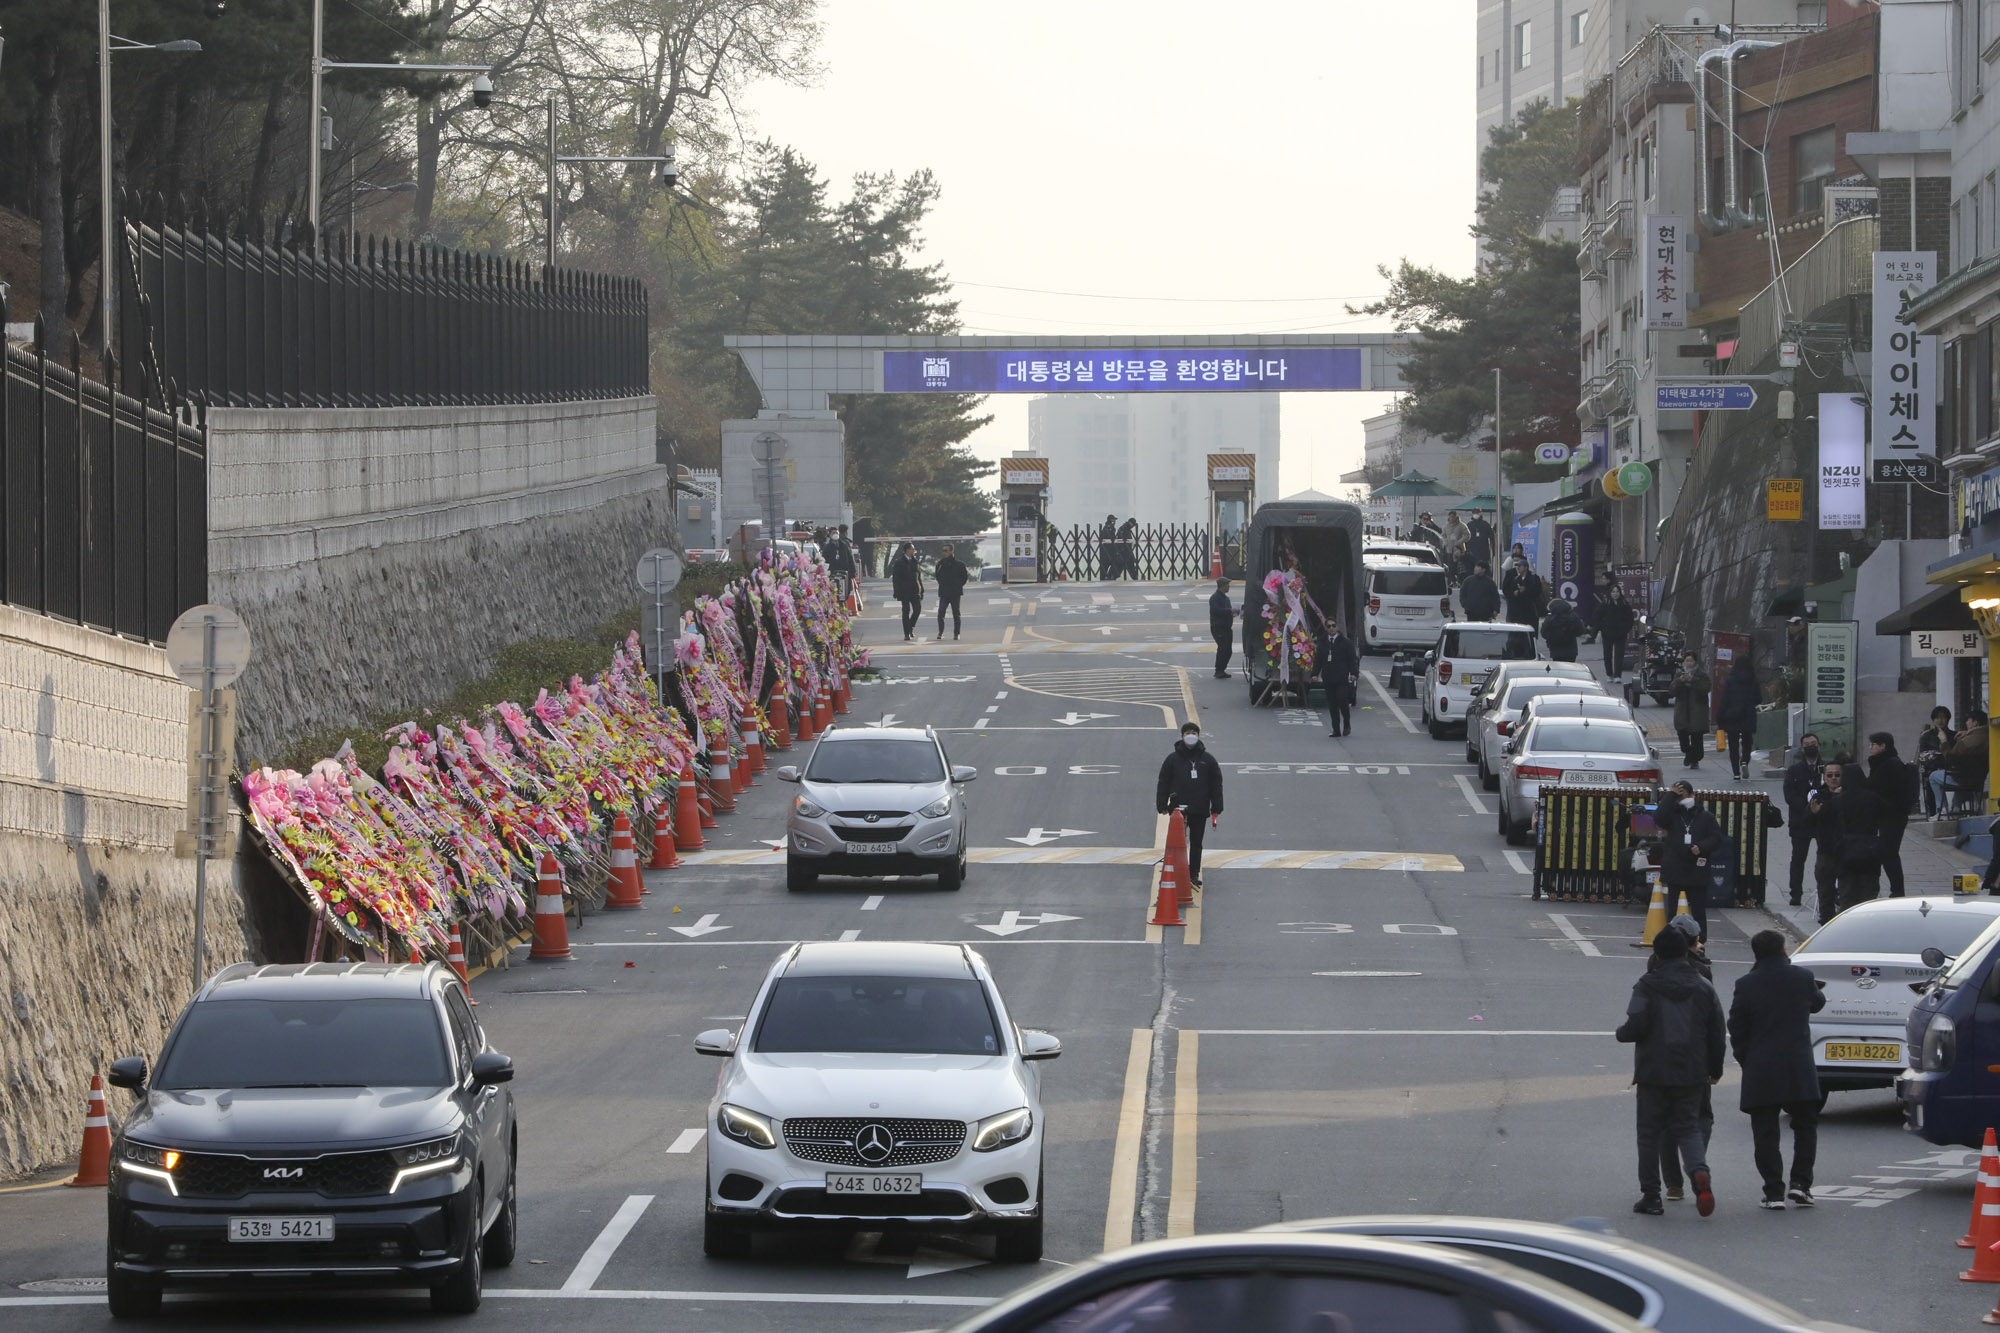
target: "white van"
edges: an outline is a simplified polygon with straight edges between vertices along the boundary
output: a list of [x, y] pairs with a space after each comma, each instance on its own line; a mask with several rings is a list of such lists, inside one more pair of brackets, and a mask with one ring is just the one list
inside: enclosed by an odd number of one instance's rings
[[1466, 706], [1491, 671], [1503, 661], [1536, 660], [1537, 652], [1534, 626], [1502, 622], [1461, 622], [1444, 625], [1432, 650], [1423, 658], [1419, 687], [1424, 722], [1432, 739], [1443, 739], [1454, 730], [1465, 736]]
[[1362, 653], [1432, 645], [1452, 613], [1448, 575], [1441, 566], [1395, 557], [1381, 557], [1371, 554], [1363, 558], [1366, 581], [1365, 626], [1360, 641]]

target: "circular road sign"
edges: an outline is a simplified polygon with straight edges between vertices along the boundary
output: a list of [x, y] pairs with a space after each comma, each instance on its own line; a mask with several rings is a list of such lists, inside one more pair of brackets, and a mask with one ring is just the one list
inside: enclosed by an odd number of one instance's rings
[[637, 584], [642, 591], [655, 596], [670, 591], [678, 585], [683, 575], [683, 564], [680, 555], [667, 548], [655, 548], [639, 558], [636, 573]]
[[235, 682], [251, 658], [252, 644], [248, 629], [239, 615], [231, 608], [204, 604], [190, 608], [179, 616], [169, 631], [165, 646], [171, 667], [182, 682], [195, 689], [203, 689], [205, 649], [213, 626], [213, 688], [226, 688]]
[[752, 455], [756, 462], [768, 465], [786, 457], [788, 450], [787, 442], [783, 436], [772, 432], [766, 432], [755, 437], [752, 442]]

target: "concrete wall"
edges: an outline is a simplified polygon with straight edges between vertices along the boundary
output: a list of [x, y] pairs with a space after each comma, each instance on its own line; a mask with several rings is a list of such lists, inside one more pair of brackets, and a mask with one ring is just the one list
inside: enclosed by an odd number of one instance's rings
[[[188, 691], [172, 674], [159, 650], [0, 605], [0, 941], [0, 1177], [72, 1159], [79, 1145], [88, 1079], [119, 1055], [155, 1053], [167, 1026], [190, 994], [194, 864], [172, 858], [173, 833], [184, 821]], [[210, 894], [207, 935], [211, 967], [246, 956], [235, 897], [224, 889]]]
[[483, 407], [313, 410], [220, 410], [210, 413], [210, 599], [242, 612], [257, 644], [253, 663], [239, 682], [239, 756], [246, 764], [274, 758], [301, 734], [355, 725], [377, 710], [421, 709], [488, 668], [497, 649], [528, 637], [576, 635], [636, 602], [632, 568], [644, 550], [673, 541], [668, 469], [656, 461], [654, 400], [646, 399]]

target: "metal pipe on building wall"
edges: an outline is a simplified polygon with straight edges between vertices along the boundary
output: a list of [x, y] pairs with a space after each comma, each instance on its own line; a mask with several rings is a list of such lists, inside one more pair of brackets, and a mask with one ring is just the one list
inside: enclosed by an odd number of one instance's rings
[[[1735, 60], [1753, 51], [1773, 48], [1781, 43], [1745, 39], [1699, 54], [1695, 74], [1697, 153], [1699, 160], [1699, 210], [1701, 222], [1718, 235], [1740, 227], [1762, 225], [1768, 212], [1768, 198], [1765, 213], [1752, 213], [1742, 206], [1736, 92], [1733, 73]], [[1721, 61], [1725, 104], [1719, 119], [1724, 131], [1723, 194], [1722, 207], [1717, 210], [1710, 164], [1709, 117], [1716, 114], [1708, 97], [1709, 64]]]

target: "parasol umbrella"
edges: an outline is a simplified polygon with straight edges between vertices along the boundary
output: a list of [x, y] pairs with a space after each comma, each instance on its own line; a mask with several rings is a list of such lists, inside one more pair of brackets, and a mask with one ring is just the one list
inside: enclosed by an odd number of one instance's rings
[[1414, 469], [1393, 479], [1389, 484], [1373, 489], [1372, 496], [1376, 498], [1391, 498], [1445, 496], [1457, 497], [1459, 493], [1436, 479]]
[[1462, 502], [1450, 507], [1450, 511], [1491, 510], [1497, 507], [1493, 490], [1489, 488], [1481, 490], [1465, 498]]

